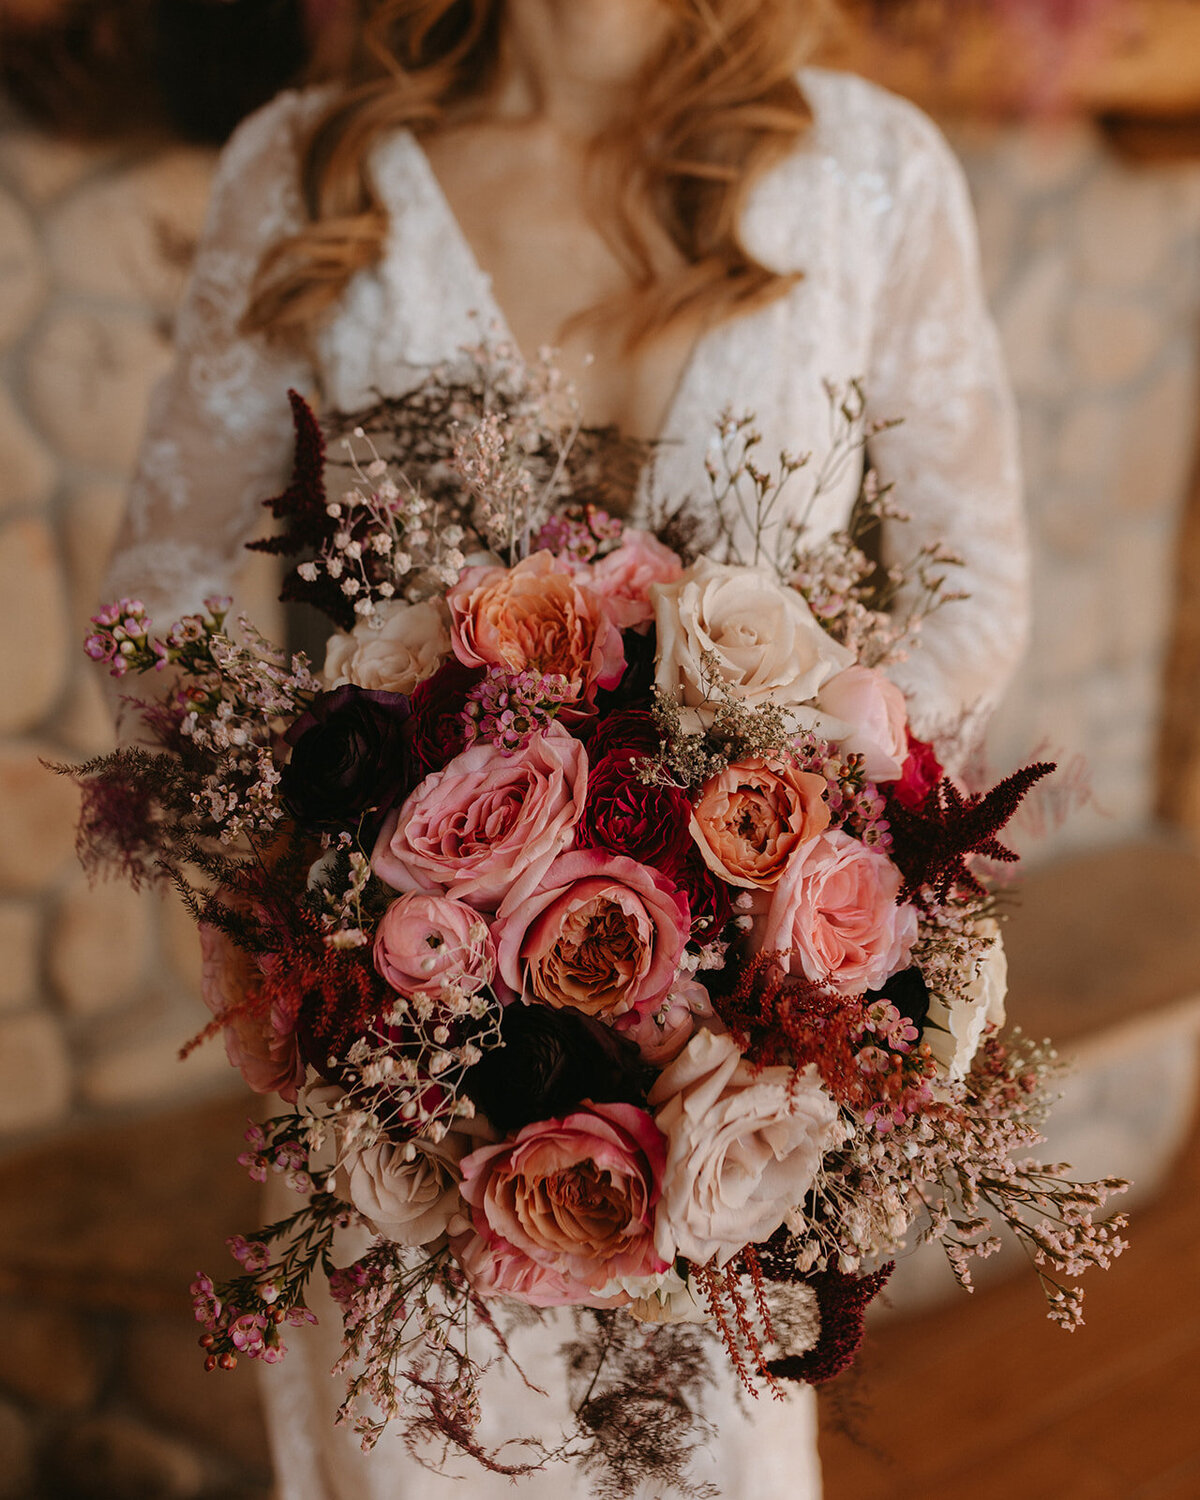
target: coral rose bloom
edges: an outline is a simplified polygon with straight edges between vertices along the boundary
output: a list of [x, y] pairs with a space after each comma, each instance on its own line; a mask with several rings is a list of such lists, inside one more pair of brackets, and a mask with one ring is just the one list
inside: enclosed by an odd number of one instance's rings
[[757, 944], [761, 950], [787, 953], [784, 962], [790, 973], [798, 961], [808, 979], [826, 984], [840, 995], [857, 995], [882, 986], [890, 976], [906, 966], [918, 930], [915, 907], [896, 904], [903, 878], [887, 855], [835, 829], [801, 846], [777, 885]]
[[[539, 1121], [524, 1127], [511, 1141], [477, 1150], [461, 1160], [462, 1191], [478, 1233], [497, 1254], [498, 1266], [508, 1284], [490, 1288], [544, 1306], [572, 1303], [611, 1305], [604, 1289], [614, 1278], [651, 1276], [667, 1268], [654, 1249], [654, 1220], [666, 1143], [647, 1113], [629, 1104], [610, 1103], [581, 1108], [560, 1120]], [[529, 1263], [551, 1273], [549, 1280], [529, 1274]]]
[[665, 999], [675, 978], [691, 926], [687, 898], [660, 872], [620, 855], [591, 849], [561, 855], [549, 868], [537, 889], [504, 901], [494, 927], [500, 975], [511, 994], [559, 1008], [572, 1008], [605, 1021], [632, 1010], [656, 1007]]
[[777, 883], [791, 855], [805, 841], [823, 832], [829, 823], [829, 810], [825, 800], [826, 782], [822, 776], [800, 771], [790, 764], [752, 758], [730, 766], [705, 784], [691, 820], [692, 834], [709, 869], [729, 884], [744, 888], [771, 888]]
[[586, 797], [587, 761], [583, 746], [556, 723], [544, 733], [533, 736], [522, 750], [508, 755], [489, 743], [474, 744], [426, 779], [384, 823], [371, 859], [375, 874], [398, 891], [444, 892], [482, 911], [494, 911], [510, 890], [536, 886], [555, 856], [570, 845]]
[[451, 611], [453, 649], [459, 661], [468, 666], [499, 666], [515, 673], [531, 670], [543, 675], [560, 674], [570, 683], [572, 702], [589, 702], [596, 688], [616, 687], [625, 665], [621, 637], [599, 598], [575, 578], [570, 567], [547, 552], [538, 552], [512, 567], [468, 567], [446, 597]]
[[288, 1102], [295, 1103], [307, 1072], [295, 1037], [295, 1016], [285, 1004], [262, 993], [266, 975], [250, 954], [235, 945], [227, 935], [206, 922], [198, 927], [202, 959], [201, 992], [205, 1005], [222, 1024], [228, 1062], [240, 1071], [249, 1087], [260, 1094], [277, 1093]]

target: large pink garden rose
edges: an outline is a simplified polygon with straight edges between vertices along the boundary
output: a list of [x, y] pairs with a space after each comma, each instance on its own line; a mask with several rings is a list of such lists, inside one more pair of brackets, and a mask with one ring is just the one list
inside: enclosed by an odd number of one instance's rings
[[399, 993], [411, 999], [422, 996], [437, 1000], [448, 986], [469, 996], [491, 982], [496, 968], [495, 948], [488, 928], [474, 908], [447, 896], [408, 891], [389, 905], [375, 932], [374, 959], [377, 972]]
[[570, 845], [586, 795], [587, 761], [582, 745], [555, 723], [544, 733], [533, 736], [522, 750], [507, 755], [488, 742], [471, 746], [425, 780], [384, 823], [371, 858], [375, 873], [397, 891], [445, 892], [482, 911], [493, 911], [510, 891], [535, 886], [556, 856]]
[[272, 1004], [258, 993], [264, 975], [252, 955], [235, 945], [224, 933], [206, 922], [198, 927], [202, 958], [201, 995], [212, 1014], [222, 1021], [227, 1056], [231, 1065], [240, 1070], [249, 1088], [261, 1094], [277, 1093], [289, 1103], [294, 1103], [307, 1073], [296, 1040], [294, 1015], [279, 1002]]
[[668, 1262], [681, 1254], [700, 1266], [714, 1259], [723, 1267], [746, 1243], [766, 1240], [808, 1193], [823, 1154], [834, 1143], [838, 1114], [834, 1100], [826, 1093], [813, 1065], [797, 1073], [787, 1066], [756, 1068], [744, 1060], [732, 1038], [701, 1029], [656, 1081], [648, 1100], [656, 1108], [655, 1121], [669, 1143], [655, 1233], [656, 1250]]
[[899, 688], [878, 670], [855, 664], [832, 677], [821, 689], [817, 701], [822, 710], [847, 726], [847, 733], [836, 736], [843, 754], [860, 753], [864, 758], [864, 770], [868, 779], [875, 782], [890, 782], [900, 777], [908, 754], [907, 711], [905, 700]]
[[610, 1103], [582, 1107], [565, 1117], [526, 1125], [512, 1140], [475, 1151], [461, 1161], [462, 1191], [477, 1232], [494, 1256], [490, 1289], [542, 1306], [565, 1304], [611, 1305], [612, 1298], [601, 1290], [614, 1279], [650, 1276], [667, 1268], [654, 1249], [654, 1220], [666, 1143], [647, 1113], [629, 1104]]
[[524, 888], [504, 900], [494, 925], [500, 977], [510, 994], [558, 1008], [571, 1007], [601, 1019], [611, 1019], [630, 1011], [654, 1008], [665, 999], [675, 978], [691, 926], [687, 900], [674, 883], [650, 867], [601, 849], [572, 850], [554, 860], [535, 889]]
[[824, 777], [798, 770], [793, 764], [753, 758], [733, 764], [704, 784], [691, 819], [692, 835], [708, 867], [723, 880], [737, 887], [770, 889], [777, 883], [789, 859], [801, 843], [818, 835], [828, 826], [830, 815], [825, 799], [826, 785]]
[[784, 963], [790, 973], [799, 965], [805, 975], [843, 995], [856, 995], [881, 986], [890, 976], [905, 967], [918, 930], [915, 907], [897, 902], [902, 883], [901, 873], [884, 853], [834, 829], [800, 846], [776, 888], [757, 942], [761, 950], [787, 953]]
[[544, 551], [533, 554], [512, 567], [468, 567], [446, 597], [452, 618], [451, 634], [455, 656], [466, 666], [499, 666], [514, 672], [530, 671], [564, 676], [570, 685], [570, 702], [591, 702], [596, 688], [615, 687], [625, 666], [621, 636], [599, 598], [575, 578], [569, 564]]

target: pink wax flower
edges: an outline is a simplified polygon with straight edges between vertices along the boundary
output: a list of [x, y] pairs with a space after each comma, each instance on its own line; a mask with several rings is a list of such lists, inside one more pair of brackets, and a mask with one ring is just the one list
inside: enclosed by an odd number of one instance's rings
[[760, 950], [786, 952], [785, 966], [792, 973], [797, 963], [809, 979], [827, 985], [840, 995], [856, 995], [881, 987], [892, 974], [905, 967], [918, 930], [915, 907], [896, 904], [902, 883], [901, 873], [884, 853], [834, 829], [800, 846], [776, 888], [756, 945]]
[[554, 723], [512, 754], [490, 744], [474, 744], [426, 779], [384, 823], [371, 858], [375, 873], [396, 890], [449, 894], [483, 911], [493, 911], [511, 890], [535, 887], [555, 857], [571, 844], [586, 794], [587, 760], [582, 745]]
[[604, 850], [586, 849], [559, 855], [533, 890], [526, 887], [504, 899], [494, 926], [500, 977], [510, 994], [561, 1008], [570, 1007], [604, 1020], [660, 1005], [673, 984], [691, 926], [687, 899], [672, 882], [653, 868]]
[[650, 1276], [667, 1268], [653, 1245], [655, 1211], [665, 1157], [665, 1141], [648, 1114], [630, 1104], [610, 1103], [581, 1108], [562, 1118], [527, 1124], [512, 1140], [477, 1150], [461, 1160], [462, 1192], [477, 1232], [495, 1257], [490, 1288], [544, 1307], [575, 1302], [611, 1306], [611, 1298], [599, 1291], [615, 1278]]

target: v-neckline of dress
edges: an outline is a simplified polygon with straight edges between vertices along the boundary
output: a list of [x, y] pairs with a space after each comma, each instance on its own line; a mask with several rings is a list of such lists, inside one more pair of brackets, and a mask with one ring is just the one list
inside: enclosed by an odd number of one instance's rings
[[[528, 360], [496, 295], [491, 275], [484, 270], [470, 241], [421, 142], [413, 131], [405, 130], [403, 134], [419, 172], [422, 186], [437, 218], [441, 220], [445, 234], [469, 279], [478, 289], [485, 306], [476, 309], [485, 327], [491, 325], [521, 360]], [[652, 448], [671, 442], [687, 396], [696, 378], [706, 347], [727, 325], [721, 323], [700, 328], [680, 369], [671, 395], [665, 406], [658, 432], [650, 442]], [[643, 487], [653, 460], [644, 469], [638, 489]]]

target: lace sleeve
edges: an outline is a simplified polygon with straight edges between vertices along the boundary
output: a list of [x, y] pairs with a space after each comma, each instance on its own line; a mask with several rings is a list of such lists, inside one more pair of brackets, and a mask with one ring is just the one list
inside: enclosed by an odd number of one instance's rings
[[307, 362], [260, 337], [245, 337], [238, 328], [263, 250], [301, 222], [297, 169], [299, 132], [318, 100], [289, 92], [243, 123], [224, 150], [215, 174], [207, 222], [176, 329], [176, 363], [154, 392], [124, 525], [117, 540], [106, 584], [106, 599], [132, 594], [142, 598], [160, 628], [197, 606], [207, 594], [227, 591], [244, 543], [263, 522], [259, 503], [280, 489], [286, 475], [292, 437], [286, 393], [289, 386], [310, 390], [314, 375]]
[[908, 658], [891, 672], [912, 704], [914, 733], [938, 740], [956, 761], [973, 749], [1023, 652], [1029, 625], [1028, 553], [1022, 502], [1015, 410], [982, 288], [974, 219], [962, 171], [935, 126], [911, 107], [897, 104], [900, 126], [893, 139], [899, 158], [895, 212], [889, 216], [892, 234], [875, 317], [876, 333], [866, 385], [873, 416], [902, 418], [902, 424], [872, 441], [871, 456], [883, 479], [895, 482], [897, 500], [912, 522], [892, 527], [883, 547], [887, 562], [904, 562], [921, 545], [937, 537], [962, 558], [964, 567], [949, 570], [950, 587], [968, 592], [969, 599], [949, 603], [928, 617]]

